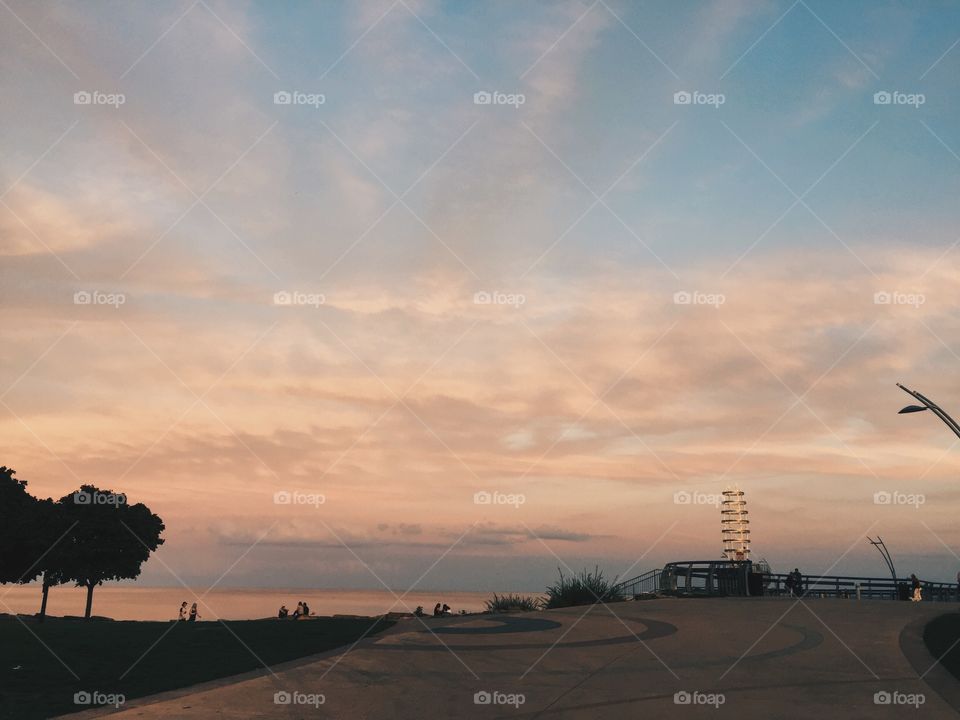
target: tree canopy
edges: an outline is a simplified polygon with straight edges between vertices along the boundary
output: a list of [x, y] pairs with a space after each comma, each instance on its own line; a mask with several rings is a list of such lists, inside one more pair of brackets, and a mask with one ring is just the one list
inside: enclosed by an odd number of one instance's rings
[[38, 537], [42, 512], [52, 505], [51, 500], [45, 505], [26, 491], [27, 481], [14, 478], [15, 470], [0, 465], [0, 583], [23, 583], [33, 581], [42, 571], [38, 558], [45, 550], [39, 546], [43, 541]]
[[86, 616], [90, 615], [94, 587], [108, 580], [134, 579], [140, 575], [142, 565], [164, 541], [160, 536], [165, 527], [161, 519], [142, 503], [129, 505], [124, 495], [90, 485], [83, 485], [79, 490], [63, 497], [58, 501], [67, 522], [71, 527], [65, 539], [54, 553], [53, 569], [57, 571], [64, 581], [75, 582], [77, 586], [86, 587], [88, 592]]
[[125, 495], [86, 484], [55, 502], [51, 499], [40, 500], [27, 493], [25, 481], [14, 478], [15, 471], [3, 465], [0, 469], [0, 583], [28, 583], [43, 574], [43, 597], [41, 616], [45, 613], [47, 588], [68, 581], [87, 589], [85, 616], [90, 618], [94, 588], [106, 581], [137, 578], [150, 554], [165, 541], [160, 537], [165, 527], [163, 521], [143, 503], [129, 504]]

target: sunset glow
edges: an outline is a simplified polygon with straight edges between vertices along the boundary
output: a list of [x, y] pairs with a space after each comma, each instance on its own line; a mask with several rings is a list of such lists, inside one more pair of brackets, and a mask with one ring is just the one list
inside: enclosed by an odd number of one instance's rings
[[[279, 13], [260, 3], [12, 3], [0, 10], [3, 127], [0, 143], [0, 419], [4, 457], [34, 495], [57, 498], [87, 482], [124, 492], [164, 517], [167, 541], [144, 568], [141, 584], [246, 587], [538, 589], [553, 578], [560, 562], [630, 575], [672, 560], [720, 557], [720, 519], [715, 505], [677, 503], [675, 493], [717, 493], [736, 482], [749, 497], [754, 554], [778, 568], [882, 575], [886, 570], [863, 534], [882, 533], [902, 566], [932, 579], [953, 579], [960, 536], [955, 520], [960, 458], [953, 436], [929, 414], [899, 417], [902, 381], [960, 412], [960, 262], [956, 199], [960, 194], [960, 48], [953, 48], [960, 7], [931, 16], [919, 8], [881, 3], [786, 5], [777, 2], [671, 3], [450, 3], [409, 1], [288, 4]], [[922, 504], [877, 504], [877, 492], [920, 495]], [[474, 502], [483, 491], [513, 502]]]

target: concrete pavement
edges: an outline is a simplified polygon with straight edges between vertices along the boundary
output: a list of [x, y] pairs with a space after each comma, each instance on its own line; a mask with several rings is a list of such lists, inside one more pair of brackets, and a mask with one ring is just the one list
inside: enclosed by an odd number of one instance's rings
[[476, 616], [404, 620], [384, 634], [317, 659], [290, 663], [239, 681], [223, 681], [183, 692], [131, 701], [114, 719], [284, 718], [548, 718], [560, 720], [639, 717], [666, 718], [891, 718], [896, 717], [957, 718], [960, 684], [939, 667], [924, 649], [919, 635], [928, 619], [954, 609], [944, 604], [814, 599], [804, 600], [731, 598], [727, 599], [661, 599], [506, 616]]

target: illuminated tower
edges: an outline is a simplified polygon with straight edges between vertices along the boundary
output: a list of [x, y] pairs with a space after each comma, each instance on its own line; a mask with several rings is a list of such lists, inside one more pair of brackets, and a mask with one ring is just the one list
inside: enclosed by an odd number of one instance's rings
[[750, 560], [750, 534], [748, 514], [744, 497], [744, 492], [735, 486], [722, 492], [723, 498], [721, 508], [721, 520], [724, 557], [728, 560]]

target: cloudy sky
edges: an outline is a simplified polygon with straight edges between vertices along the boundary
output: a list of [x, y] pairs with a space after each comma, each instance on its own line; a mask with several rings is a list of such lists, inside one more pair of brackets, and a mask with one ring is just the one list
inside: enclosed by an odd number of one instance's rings
[[85, 482], [127, 493], [164, 517], [167, 543], [144, 570], [145, 583], [248, 586], [541, 589], [563, 564], [630, 576], [670, 560], [719, 557], [720, 517], [709, 496], [736, 482], [748, 495], [755, 553], [779, 570], [884, 575], [885, 567], [864, 536], [883, 536], [901, 572], [948, 580], [957, 572], [960, 446], [931, 415], [898, 416], [904, 382], [960, 413], [958, 196], [960, 192], [960, 7], [953, 3], [813, 0], [468, 2], [38, 2], [4, 0], [0, 4], [0, 431], [2, 456], [37, 495], [59, 497]]

